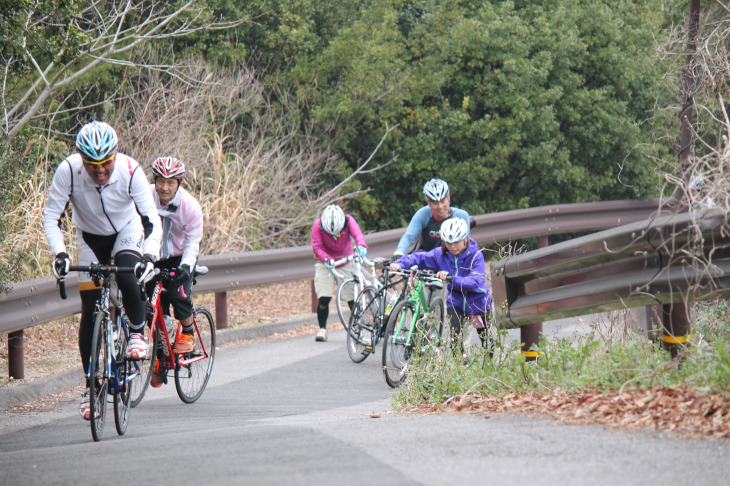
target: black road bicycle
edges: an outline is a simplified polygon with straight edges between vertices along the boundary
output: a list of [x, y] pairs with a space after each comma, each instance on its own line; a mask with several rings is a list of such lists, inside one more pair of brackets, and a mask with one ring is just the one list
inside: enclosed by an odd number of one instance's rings
[[[116, 293], [112, 292], [112, 279], [118, 273], [134, 273], [134, 267], [121, 267], [96, 263], [85, 266], [70, 266], [69, 271], [88, 272], [97, 286], [101, 285], [101, 294], [96, 303], [94, 314], [94, 323], [89, 364], [85, 374], [90, 391], [90, 420], [92, 436], [95, 442], [101, 440], [103, 432], [107, 401], [113, 402], [116, 431], [120, 435], [124, 435], [127, 429], [129, 417], [131, 383], [139, 376], [139, 367], [136, 361], [126, 359], [126, 353], [129, 336], [128, 321], [122, 309], [120, 290], [116, 287]], [[61, 297], [66, 298], [64, 279], [58, 280]]]

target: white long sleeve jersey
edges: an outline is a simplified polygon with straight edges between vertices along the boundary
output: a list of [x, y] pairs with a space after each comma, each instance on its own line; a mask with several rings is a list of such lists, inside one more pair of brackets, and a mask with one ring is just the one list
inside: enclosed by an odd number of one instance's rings
[[148, 187], [149, 183], [143, 171], [136, 160], [121, 153], [116, 154], [115, 167], [107, 184], [103, 186], [96, 185], [84, 168], [81, 156], [77, 153], [69, 156], [57, 167], [49, 190], [43, 218], [44, 229], [52, 255], [65, 252], [66, 248], [58, 222], [69, 201], [73, 204], [72, 222], [77, 229], [95, 235], [109, 235], [116, 234], [134, 218], [142, 217], [145, 233], [149, 233], [144, 243], [144, 253], [152, 255], [155, 259], [159, 257], [162, 231], [161, 221]]

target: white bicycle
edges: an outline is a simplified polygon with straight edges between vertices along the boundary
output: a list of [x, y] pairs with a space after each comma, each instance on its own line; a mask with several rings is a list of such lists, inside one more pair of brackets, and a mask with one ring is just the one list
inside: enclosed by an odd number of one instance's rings
[[[348, 285], [353, 285], [354, 292], [352, 302], [356, 301], [358, 297], [366, 286], [371, 286], [378, 290], [383, 287], [383, 283], [376, 277], [375, 263], [365, 257], [361, 257], [356, 250], [353, 255], [334, 261], [334, 267], [329, 271], [336, 277], [339, 282], [335, 297], [337, 310], [340, 321], [345, 329], [348, 329], [349, 320], [345, 314], [344, 309], [348, 309], [348, 301], [343, 298], [343, 289]], [[337, 267], [349, 262], [353, 263], [353, 275], [346, 277], [337, 271]]]

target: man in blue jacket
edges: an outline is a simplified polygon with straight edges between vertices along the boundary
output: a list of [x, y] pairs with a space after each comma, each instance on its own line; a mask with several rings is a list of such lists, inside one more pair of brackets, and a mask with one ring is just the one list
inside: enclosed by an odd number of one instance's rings
[[428, 251], [441, 245], [441, 226], [444, 221], [455, 216], [467, 222], [467, 228], [470, 228], [470, 218], [468, 213], [461, 209], [450, 206], [450, 196], [448, 184], [440, 179], [431, 179], [424, 185], [423, 190], [427, 205], [418, 210], [412, 218], [393, 255], [393, 260], [397, 260], [408, 251], [416, 239], [420, 237], [417, 247], [412, 251]]

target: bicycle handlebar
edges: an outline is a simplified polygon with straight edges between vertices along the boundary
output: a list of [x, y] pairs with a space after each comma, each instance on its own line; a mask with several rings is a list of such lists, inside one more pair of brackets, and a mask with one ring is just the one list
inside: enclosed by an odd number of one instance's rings
[[444, 271], [421, 270], [414, 266], [413, 268], [407, 269], [397, 268], [399, 269], [391, 269], [389, 273], [404, 276], [412, 276], [427, 281], [441, 281], [441, 278], [437, 276], [440, 273], [446, 273], [447, 277], [446, 280], [453, 280], [453, 276]]
[[[123, 267], [97, 263], [94, 262], [88, 265], [73, 265], [69, 267], [69, 271], [87, 272], [94, 278], [98, 280], [99, 277], [119, 273], [133, 273], [136, 269], [133, 267]], [[59, 287], [59, 292], [60, 296], [63, 300], [67, 299], [67, 295], [65, 287], [65, 277], [57, 279], [57, 284]]]
[[[177, 268], [155, 268], [154, 270], [155, 278], [159, 277], [160, 280], [170, 281], [174, 279], [176, 275]], [[195, 266], [191, 273], [191, 278], [193, 279], [193, 283], [195, 283], [195, 278], [200, 275], [204, 275], [208, 273], [209, 269], [205, 266], [195, 265]], [[178, 292], [183, 298], [187, 298], [188, 296], [185, 291], [183, 285], [179, 285]]]

